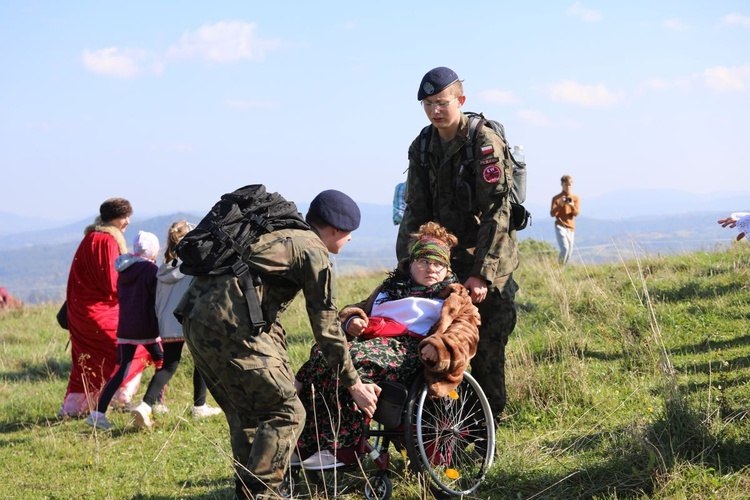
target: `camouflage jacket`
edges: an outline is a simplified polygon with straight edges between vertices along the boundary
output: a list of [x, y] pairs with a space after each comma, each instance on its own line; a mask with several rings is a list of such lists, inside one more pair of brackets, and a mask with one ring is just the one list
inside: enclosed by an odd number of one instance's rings
[[263, 283], [258, 289], [266, 326], [261, 335], [253, 336], [248, 306], [234, 275], [196, 276], [176, 309], [175, 314], [239, 337], [249, 349], [258, 353], [258, 366], [250, 366], [253, 360], [243, 360], [244, 369], [262, 368], [265, 355], [288, 362], [286, 351], [286, 334], [279, 320], [281, 314], [302, 289], [306, 303], [306, 308], [313, 334], [329, 365], [338, 372], [341, 381], [346, 388], [357, 382], [358, 376], [349, 355], [346, 339], [340, 327], [336, 302], [336, 290], [331, 263], [327, 249], [316, 233], [311, 230], [285, 229], [264, 235], [253, 245], [254, 251], [247, 261], [250, 267], [260, 271]]
[[406, 192], [406, 208], [399, 229], [397, 244], [398, 259], [408, 257], [410, 236], [425, 222], [434, 221], [444, 226], [459, 239], [459, 246], [452, 251], [452, 265], [462, 279], [472, 276], [480, 276], [492, 284], [501, 286], [518, 266], [516, 232], [510, 225], [510, 203], [509, 194], [512, 187], [512, 163], [509, 150], [501, 137], [486, 126], [479, 130], [474, 145], [474, 163], [465, 167], [465, 144], [468, 139], [468, 118], [462, 114], [458, 133], [452, 142], [442, 144], [436, 129], [432, 127], [432, 135], [427, 148], [427, 167], [422, 166], [420, 159], [420, 137], [416, 138], [409, 148], [409, 165]]

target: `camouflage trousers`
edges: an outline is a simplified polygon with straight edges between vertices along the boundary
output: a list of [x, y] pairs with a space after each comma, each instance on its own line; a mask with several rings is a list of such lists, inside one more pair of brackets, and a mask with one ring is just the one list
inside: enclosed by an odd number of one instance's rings
[[243, 487], [254, 494], [274, 490], [280, 485], [293, 448], [305, 422], [305, 410], [297, 396], [294, 386], [294, 375], [286, 360], [286, 353], [281, 353], [278, 358], [262, 354], [250, 349], [241, 337], [185, 318], [183, 322], [184, 336], [197, 368], [204, 378], [212, 395], [224, 412], [228, 422], [238, 488]]
[[517, 313], [514, 300], [518, 287], [511, 275], [501, 290], [494, 286], [489, 287], [486, 299], [477, 305], [481, 318], [482, 323], [479, 332], [479, 341], [477, 353], [470, 363], [472, 375], [482, 388], [487, 397], [494, 416], [499, 417], [504, 410], [506, 403], [505, 362], [505, 348], [509, 338], [516, 325]]

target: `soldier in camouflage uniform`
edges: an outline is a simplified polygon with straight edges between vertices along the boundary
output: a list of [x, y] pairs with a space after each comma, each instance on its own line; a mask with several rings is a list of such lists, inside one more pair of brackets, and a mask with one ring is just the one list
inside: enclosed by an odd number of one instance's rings
[[335, 296], [336, 292], [329, 252], [336, 254], [351, 238], [350, 233], [359, 226], [360, 212], [355, 202], [340, 191], [328, 190], [319, 194], [312, 202], [306, 218], [313, 230], [286, 229], [264, 234], [253, 246], [255, 250], [246, 262], [261, 273], [263, 281], [259, 295], [266, 326], [260, 334], [254, 336], [247, 303], [234, 275], [196, 276], [174, 312], [182, 321], [185, 339], [197, 367], [206, 380], [210, 392], [226, 414], [235, 464], [236, 482], [236, 498], [273, 498], [275, 490], [281, 483], [290, 455], [305, 422], [305, 410], [297, 396], [286, 348], [286, 334], [278, 319], [301, 289], [304, 294], [309, 318], [315, 339], [322, 349], [327, 362], [335, 371], [362, 410], [370, 415], [374, 412], [380, 388], [372, 384], [362, 384], [350, 358], [346, 340], [340, 328]]
[[503, 139], [488, 127], [481, 127], [473, 144], [474, 161], [466, 166], [465, 144], [469, 139], [468, 117], [459, 110], [465, 101], [462, 84], [455, 72], [446, 67], [437, 67], [425, 74], [417, 94], [432, 125], [423, 165], [421, 135], [410, 145], [406, 197], [406, 207], [397, 240], [397, 255], [399, 259], [408, 256], [409, 236], [427, 221], [436, 221], [459, 238], [459, 244], [452, 252], [451, 267], [471, 294], [472, 299], [479, 309], [482, 321], [477, 354], [471, 361], [471, 372], [486, 393], [496, 418], [500, 417], [506, 405], [505, 371], [505, 347], [516, 322], [515, 293], [518, 287], [511, 275], [518, 265], [516, 232], [511, 222], [510, 195], [513, 179], [510, 152]]

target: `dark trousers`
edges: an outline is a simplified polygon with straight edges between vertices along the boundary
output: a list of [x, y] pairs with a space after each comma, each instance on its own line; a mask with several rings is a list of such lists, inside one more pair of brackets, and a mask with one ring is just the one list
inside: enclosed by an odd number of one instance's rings
[[210, 392], [224, 412], [228, 422], [238, 487], [256, 493], [276, 489], [281, 483], [291, 453], [304, 424], [306, 412], [297, 395], [294, 386], [294, 375], [287, 363], [281, 361], [287, 357], [285, 353], [278, 357], [264, 356], [248, 348], [239, 335], [231, 335], [185, 317], [183, 321], [183, 333], [196, 365], [205, 379]]
[[[166, 386], [176, 372], [178, 366], [181, 359], [184, 344], [183, 340], [178, 342], [170, 342], [162, 344], [164, 353], [164, 358], [162, 370], [157, 370], [149, 383], [147, 391], [142, 400], [151, 406], [163, 400], [163, 392]], [[204, 405], [206, 401], [207, 389], [206, 383], [196, 367], [193, 373], [194, 406], [200, 406]]]
[[[507, 401], [505, 374], [505, 349], [510, 335], [515, 328], [517, 317], [517, 312], [514, 299], [518, 287], [511, 274], [501, 289], [494, 285], [489, 286], [485, 300], [480, 303], [476, 304], [480, 314], [482, 323], [479, 330], [479, 340], [477, 353], [470, 363], [471, 373], [482, 388], [487, 397], [494, 416], [498, 417], [503, 413]], [[465, 283], [469, 276], [470, 262], [463, 266], [458, 262], [453, 262], [453, 268], [461, 283]]]
[[477, 305], [482, 321], [479, 331], [479, 341], [477, 353], [470, 363], [472, 376], [476, 379], [486, 395], [493, 413], [496, 417], [502, 414], [506, 405], [505, 356], [505, 350], [509, 337], [516, 325], [517, 313], [514, 300], [515, 284], [510, 277], [505, 288], [513, 287], [513, 292], [501, 291], [495, 287], [489, 287], [486, 299]]
[[[110, 402], [119, 387], [128, 374], [131, 368], [131, 364], [134, 358], [137, 346], [133, 344], [118, 344], [117, 349], [117, 365], [116, 370], [107, 382], [100, 395], [97, 407], [98, 412], [105, 413]], [[164, 354], [160, 343], [153, 343], [144, 345], [157, 367], [157, 373], [158, 373]]]

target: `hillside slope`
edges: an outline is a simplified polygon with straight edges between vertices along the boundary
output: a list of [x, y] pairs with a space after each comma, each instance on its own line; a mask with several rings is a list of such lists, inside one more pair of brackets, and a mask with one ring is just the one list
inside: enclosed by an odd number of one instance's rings
[[[515, 275], [520, 285], [518, 324], [507, 345], [508, 404], [504, 421], [497, 430], [496, 461], [474, 498], [500, 500], [544, 498], [698, 500], [750, 498], [750, 384], [750, 347], [746, 325], [750, 316], [750, 246], [736, 245], [724, 252], [696, 252], [613, 263], [558, 267], [540, 243], [523, 242], [524, 263]], [[220, 418], [197, 422], [184, 416], [192, 403], [192, 360], [187, 352], [167, 392], [168, 414], [157, 415], [153, 432], [137, 432], [129, 414], [111, 414], [116, 431], [96, 434], [81, 420], [58, 420], [56, 416], [66, 385], [71, 362], [65, 334], [55, 323], [56, 303], [1, 314], [0, 429], [14, 453], [0, 454], [0, 464], [14, 487], [7, 491], [9, 498], [104, 498], [119, 490], [155, 498], [230, 498], [234, 489], [228, 470], [226, 422]], [[300, 297], [282, 316], [291, 362], [295, 370], [307, 359], [312, 340], [304, 302]], [[423, 498], [424, 487], [413, 475], [401, 473], [407, 466], [397, 451], [392, 456], [394, 500]], [[338, 279], [340, 305], [361, 300], [383, 278], [379, 272]], [[346, 496], [360, 500], [364, 480], [350, 470], [345, 477], [356, 485]], [[363, 464], [369, 475], [374, 468], [365, 456]], [[144, 474], [145, 466], [160, 474]]]

